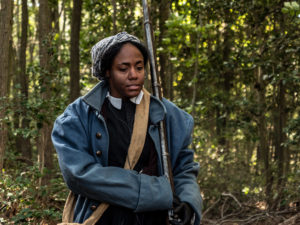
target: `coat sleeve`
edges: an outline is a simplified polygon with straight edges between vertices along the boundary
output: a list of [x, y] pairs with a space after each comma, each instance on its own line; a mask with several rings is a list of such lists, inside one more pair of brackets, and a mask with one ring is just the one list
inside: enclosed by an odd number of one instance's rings
[[189, 146], [191, 144], [192, 140], [193, 124], [194, 126], [193, 118], [187, 113], [180, 109], [172, 103], [169, 102], [165, 103], [167, 111], [167, 125], [169, 145], [171, 157], [172, 169], [174, 182], [175, 194], [179, 197], [181, 201], [186, 202], [192, 207], [195, 213], [195, 220], [194, 225], [199, 225], [201, 220], [202, 200], [197, 179], [198, 174], [199, 170], [199, 163], [194, 162], [194, 150], [190, 149]]
[[88, 125], [88, 107], [82, 102], [76, 102], [68, 107], [64, 113], [56, 119], [52, 134], [52, 141], [58, 154], [59, 164], [64, 178], [68, 186], [74, 193], [82, 195], [94, 200], [124, 207], [132, 209], [137, 212], [156, 210], [162, 210], [171, 208], [172, 204], [171, 188], [165, 176], [157, 177], [140, 174], [135, 171], [116, 167], [104, 167], [97, 161], [91, 153], [90, 149]]

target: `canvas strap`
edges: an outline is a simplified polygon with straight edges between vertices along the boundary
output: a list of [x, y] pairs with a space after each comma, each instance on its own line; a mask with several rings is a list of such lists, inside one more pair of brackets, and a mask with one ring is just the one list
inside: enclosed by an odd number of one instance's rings
[[[138, 161], [143, 150], [144, 145], [147, 131], [149, 114], [150, 96], [149, 92], [145, 89], [143, 89], [144, 94], [142, 99], [140, 103], [136, 107], [135, 118], [134, 120], [133, 131], [124, 167], [126, 169], [132, 170], [135, 166]], [[69, 225], [73, 224], [74, 225], [80, 223], [72, 223], [74, 216], [74, 211], [76, 200], [74, 193], [70, 191], [64, 207], [62, 221], [59, 225]], [[105, 211], [109, 207], [109, 203], [101, 203], [88, 219], [84, 221], [83, 225], [94, 225], [101, 217]]]

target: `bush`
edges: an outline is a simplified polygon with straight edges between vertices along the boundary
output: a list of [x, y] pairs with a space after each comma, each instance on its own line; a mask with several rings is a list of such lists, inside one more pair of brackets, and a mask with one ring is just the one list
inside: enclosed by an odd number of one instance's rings
[[20, 163], [16, 168], [12, 168], [9, 170], [2, 170], [0, 176], [0, 224], [39, 224], [42, 220], [48, 224], [55, 224], [61, 220], [61, 215], [63, 210], [64, 202], [68, 192], [63, 181], [59, 171], [51, 171], [53, 175], [49, 185], [43, 186], [40, 185], [40, 179], [42, 176], [38, 169], [38, 165], [30, 166]]

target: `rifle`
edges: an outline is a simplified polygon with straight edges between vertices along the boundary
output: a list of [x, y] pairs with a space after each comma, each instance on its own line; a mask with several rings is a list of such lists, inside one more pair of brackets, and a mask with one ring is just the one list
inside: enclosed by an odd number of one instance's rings
[[[142, 0], [143, 6], [144, 21], [144, 25], [146, 40], [149, 56], [150, 70], [152, 87], [153, 91], [153, 95], [159, 99], [162, 100], [162, 96], [160, 83], [159, 82], [159, 78], [157, 74], [157, 70], [155, 58], [155, 54], [153, 44], [153, 28], [152, 30], [150, 19], [148, 7], [147, 0]], [[174, 184], [172, 171], [170, 158], [168, 148], [166, 137], [166, 134], [165, 121], [160, 121], [159, 126], [160, 142], [163, 167], [163, 172], [164, 174], [168, 179], [171, 185], [172, 191], [174, 194]], [[171, 209], [169, 212], [169, 218], [170, 220], [173, 215], [173, 211]]]

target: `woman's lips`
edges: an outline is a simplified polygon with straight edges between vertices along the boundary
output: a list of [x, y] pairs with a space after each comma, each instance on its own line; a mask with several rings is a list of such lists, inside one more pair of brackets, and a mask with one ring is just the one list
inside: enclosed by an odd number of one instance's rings
[[127, 88], [130, 90], [136, 90], [140, 89], [140, 85], [136, 84], [131, 84], [133, 85], [127, 85]]

